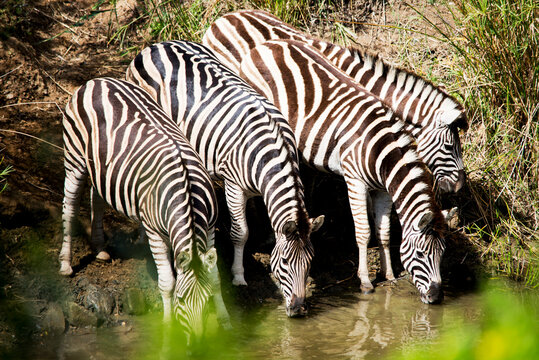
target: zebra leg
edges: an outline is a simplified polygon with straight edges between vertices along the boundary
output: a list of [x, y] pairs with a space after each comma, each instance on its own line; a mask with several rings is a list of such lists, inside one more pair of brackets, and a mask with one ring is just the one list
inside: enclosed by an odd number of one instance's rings
[[395, 278], [392, 270], [390, 254], [390, 221], [392, 206], [392, 200], [387, 192], [375, 191], [371, 193], [374, 211], [374, 220], [376, 228], [380, 254], [381, 271], [387, 280], [394, 282]]
[[214, 290], [213, 299], [219, 324], [226, 330], [231, 330], [232, 328], [229, 315], [222, 296], [221, 288], [221, 284], [218, 269], [216, 265], [210, 272], [210, 281], [212, 282], [212, 286]]
[[234, 248], [234, 256], [232, 268], [233, 279], [232, 281], [233, 285], [247, 285], [244, 276], [243, 257], [244, 247], [248, 237], [248, 230], [245, 211], [247, 198], [243, 190], [237, 185], [229, 182], [225, 182], [225, 193], [231, 219], [231, 226], [230, 235]]
[[91, 233], [91, 243], [92, 247], [97, 253], [96, 258], [97, 260], [106, 261], [110, 260], [110, 256], [105, 250], [105, 242], [103, 226], [103, 218], [105, 202], [102, 198], [98, 193], [96, 188], [92, 186], [91, 191], [91, 222], [92, 226]]
[[367, 256], [367, 248], [370, 238], [371, 231], [368, 219], [367, 205], [368, 199], [368, 189], [365, 183], [357, 178], [353, 178], [345, 175], [345, 180], [347, 184], [349, 201], [354, 221], [356, 240], [358, 246], [359, 252], [358, 276], [361, 282], [361, 291], [364, 293], [370, 293], [374, 291], [369, 276]]
[[[219, 324], [226, 330], [231, 330], [232, 326], [230, 321], [230, 317], [227, 310], [222, 297], [221, 287], [221, 283], [217, 264], [210, 270], [210, 280], [212, 284], [213, 292], [213, 299]], [[215, 241], [215, 234], [214, 229], [210, 230], [208, 237], [207, 248], [214, 247]]]
[[170, 323], [172, 310], [172, 295], [175, 284], [175, 277], [172, 268], [172, 263], [170, 257], [170, 248], [164, 239], [158, 234], [146, 227], [145, 229], [148, 237], [149, 246], [156, 265], [158, 276], [158, 286], [163, 300], [164, 320], [165, 323]]
[[88, 175], [85, 170], [82, 171], [70, 168], [66, 164], [66, 174], [64, 186], [64, 195], [62, 219], [63, 225], [63, 240], [61, 250], [59, 255], [60, 265], [59, 273], [66, 276], [71, 275], [73, 272], [71, 265], [71, 247], [73, 232], [73, 228], [74, 222], [79, 211], [80, 201], [81, 195]]

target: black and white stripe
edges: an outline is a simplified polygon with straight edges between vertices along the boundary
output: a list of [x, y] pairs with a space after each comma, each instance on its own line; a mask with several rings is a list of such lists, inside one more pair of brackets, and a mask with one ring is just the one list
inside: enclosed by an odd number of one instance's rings
[[170, 321], [173, 303], [176, 317], [189, 333], [200, 337], [211, 296], [215, 296], [217, 309], [227, 322], [227, 316], [221, 296], [214, 244], [214, 229], [217, 213], [217, 203], [211, 179], [197, 155], [175, 124], [143, 89], [125, 81], [105, 78], [90, 80], [75, 92], [66, 108], [66, 115], [63, 120], [66, 176], [63, 212], [64, 238], [60, 254], [61, 274], [71, 275], [71, 243], [73, 222], [77, 214], [83, 188], [88, 177], [92, 186], [92, 239], [95, 249], [104, 252], [102, 226], [104, 202], [116, 210], [141, 223], [148, 237], [150, 248], [157, 267], [159, 288], [162, 295], [165, 321]]
[[217, 60], [212, 51], [199, 44], [182, 41], [171, 41], [153, 45], [143, 50], [131, 63], [127, 72], [127, 79], [145, 88], [177, 123], [198, 153], [209, 172], [215, 178], [224, 180], [226, 198], [232, 222], [231, 237], [234, 245], [233, 284], [246, 285], [243, 266], [243, 249], [248, 236], [245, 207], [248, 198], [259, 195], [263, 197], [276, 238], [276, 245], [272, 253], [272, 269], [281, 286], [285, 299], [289, 316], [302, 315], [307, 277], [313, 252], [309, 234], [321, 225], [323, 218], [318, 218], [313, 225], [305, 210], [303, 188], [299, 175], [297, 151], [293, 132], [278, 110]]
[[467, 121], [462, 106], [442, 89], [409, 72], [384, 63], [379, 57], [368, 54], [357, 48], [345, 48], [310, 36], [287, 24], [267, 12], [256, 10], [244, 10], [225, 15], [214, 22], [204, 35], [203, 43], [214, 50], [221, 61], [235, 71], [239, 71], [241, 61], [251, 48], [268, 40], [288, 39], [301, 41], [317, 49], [338, 68], [350, 76], [365, 89], [382, 100], [405, 122], [405, 129], [413, 135], [418, 144], [418, 153], [432, 171], [437, 182], [437, 188], [442, 192], [457, 192], [465, 184], [465, 174], [458, 131], [467, 128]]
[[347, 184], [351, 209], [353, 214], [359, 253], [358, 275], [366, 292], [372, 291], [372, 285], [368, 277], [367, 258], [367, 246], [371, 234], [367, 213], [368, 194], [372, 193], [376, 228], [380, 242], [382, 269], [387, 279], [393, 280], [389, 250], [389, 218], [392, 204], [394, 204], [403, 229], [403, 240], [401, 246], [401, 259], [404, 267], [410, 272], [424, 302], [438, 302], [441, 298], [441, 278], [439, 270], [442, 255], [445, 248], [443, 217], [435, 201], [430, 176], [424, 163], [419, 159], [413, 139], [403, 129], [403, 123], [377, 98], [362, 89], [349, 77], [337, 69], [316, 50], [302, 42], [291, 40], [267, 41], [252, 49], [240, 64], [240, 74], [279, 108], [288, 120], [295, 134], [299, 150], [307, 163], [321, 170], [343, 176]]

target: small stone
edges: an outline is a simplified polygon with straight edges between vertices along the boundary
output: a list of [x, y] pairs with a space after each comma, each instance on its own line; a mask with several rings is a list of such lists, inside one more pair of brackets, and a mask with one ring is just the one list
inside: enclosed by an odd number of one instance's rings
[[96, 327], [98, 322], [98, 318], [95, 314], [81, 306], [73, 302], [67, 303], [68, 320], [70, 324], [76, 327], [87, 327], [89, 326]]
[[49, 334], [54, 335], [62, 334], [65, 330], [66, 327], [65, 323], [65, 319], [63, 311], [60, 305], [55, 303], [50, 303], [45, 311], [42, 319], [42, 323], [43, 329], [47, 331]]
[[129, 288], [125, 290], [123, 306], [123, 311], [131, 315], [140, 315], [145, 313], [147, 308], [145, 299], [144, 295], [140, 289], [134, 288]]

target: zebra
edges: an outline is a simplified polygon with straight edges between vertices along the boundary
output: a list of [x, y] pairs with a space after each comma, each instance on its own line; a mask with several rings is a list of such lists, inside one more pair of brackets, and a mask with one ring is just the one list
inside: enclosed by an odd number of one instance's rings
[[462, 105], [442, 89], [414, 74], [387, 64], [380, 58], [356, 48], [346, 48], [312, 37], [285, 23], [269, 13], [259, 10], [244, 10], [228, 14], [216, 20], [205, 33], [202, 42], [214, 50], [221, 61], [238, 73], [242, 58], [255, 46], [268, 40], [289, 39], [301, 41], [317, 49], [337, 67], [353, 78], [358, 84], [379, 98], [397, 114], [405, 123], [404, 129], [410, 132], [416, 140], [418, 145], [417, 151], [434, 175], [439, 193], [456, 192], [464, 186], [466, 177], [462, 157], [459, 135], [459, 129], [467, 130], [467, 120]]
[[244, 277], [243, 254], [248, 235], [246, 216], [246, 201], [255, 195], [263, 197], [275, 235], [276, 243], [271, 255], [271, 269], [281, 288], [286, 302], [286, 312], [289, 317], [305, 315], [305, 288], [313, 252], [310, 233], [319, 229], [323, 222], [323, 215], [310, 220], [305, 208], [303, 186], [299, 176], [298, 157], [294, 134], [278, 109], [257, 93], [240, 78], [220, 63], [211, 50], [200, 44], [184, 41], [170, 41], [153, 45], [143, 50], [129, 65], [126, 78], [147, 90], [176, 122], [200, 156], [211, 176], [224, 182], [225, 195], [231, 219], [230, 236], [234, 246], [234, 258], [232, 266], [233, 285], [247, 285]]
[[419, 291], [423, 302], [434, 303], [442, 300], [440, 264], [445, 247], [445, 226], [443, 216], [435, 200], [430, 173], [418, 156], [413, 138], [404, 131], [402, 121], [377, 98], [360, 87], [348, 76], [337, 69], [322, 55], [312, 47], [294, 40], [273, 40], [257, 46], [244, 58], [240, 66], [240, 75], [277, 106], [288, 120], [296, 136], [299, 150], [305, 162], [319, 170], [343, 176], [347, 185], [349, 201], [352, 212], [359, 251], [358, 275], [361, 281], [361, 290], [366, 293], [374, 291], [368, 276], [367, 247], [371, 235], [367, 213], [369, 191], [375, 212], [374, 220], [381, 247], [381, 269], [388, 280], [395, 281], [391, 265], [389, 247], [389, 225], [391, 209], [394, 203], [403, 231], [403, 240], [400, 247], [401, 260], [404, 267], [411, 275], [412, 281]]
[[216, 265], [217, 255], [214, 245], [214, 229], [217, 217], [217, 203], [211, 179], [196, 153], [173, 122], [144, 90], [126, 81], [109, 78], [101, 78], [88, 81], [73, 94], [67, 105], [63, 123], [65, 178], [63, 209], [63, 242], [59, 257], [61, 275], [71, 275], [71, 247], [73, 222], [78, 212], [83, 189], [88, 177], [91, 183], [92, 245], [105, 254], [103, 239], [103, 209], [106, 202], [116, 210], [141, 223], [147, 236], [158, 274], [158, 286], [162, 297], [165, 323], [170, 323], [172, 313], [189, 336], [200, 338], [209, 309], [209, 299], [213, 295], [218, 316], [224, 327], [230, 327], [227, 312], [220, 293], [220, 283]]

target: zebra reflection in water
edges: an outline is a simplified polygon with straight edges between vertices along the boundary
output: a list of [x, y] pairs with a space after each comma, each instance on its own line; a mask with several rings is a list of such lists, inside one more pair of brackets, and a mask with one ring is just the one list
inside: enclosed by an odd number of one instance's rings
[[341, 293], [337, 296], [327, 295], [311, 299], [311, 310], [308, 317], [299, 321], [292, 321], [281, 315], [280, 309], [264, 310], [269, 312], [260, 321], [260, 325], [253, 330], [252, 323], [248, 334], [244, 334], [246, 343], [253, 342], [249, 347], [257, 350], [251, 354], [254, 358], [272, 354], [273, 358], [286, 359], [324, 359], [328, 358], [365, 359], [379, 359], [414, 341], [429, 342], [437, 337], [444, 311], [444, 307], [434, 307], [424, 304], [418, 304], [415, 300], [413, 287], [406, 281], [399, 279], [395, 287], [381, 286], [376, 293], [365, 295], [354, 293]]

